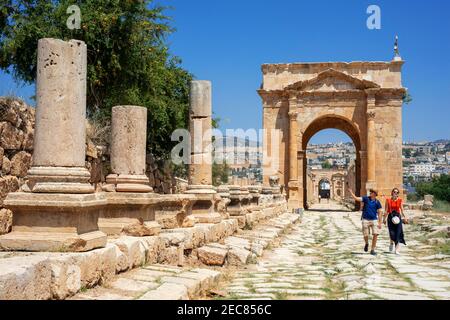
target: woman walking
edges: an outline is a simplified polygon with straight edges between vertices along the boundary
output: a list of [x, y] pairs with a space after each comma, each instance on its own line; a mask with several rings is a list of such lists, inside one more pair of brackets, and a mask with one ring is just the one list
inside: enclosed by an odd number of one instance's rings
[[395, 248], [395, 254], [399, 254], [400, 243], [406, 244], [404, 238], [403, 227], [403, 223], [409, 223], [404, 213], [403, 204], [402, 200], [399, 196], [400, 192], [398, 188], [394, 188], [391, 193], [391, 197], [386, 199], [386, 203], [385, 205], [386, 211], [383, 222], [385, 225], [387, 217], [387, 222], [389, 231], [390, 239], [390, 244], [389, 251], [393, 253]]

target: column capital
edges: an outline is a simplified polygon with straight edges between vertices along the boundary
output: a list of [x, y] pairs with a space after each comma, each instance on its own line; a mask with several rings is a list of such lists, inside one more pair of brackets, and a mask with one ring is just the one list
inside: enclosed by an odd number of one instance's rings
[[372, 110], [368, 110], [370, 111], [367, 111], [367, 119], [368, 121], [375, 120], [376, 114], [376, 112]]
[[296, 111], [289, 111], [288, 114], [290, 120], [292, 121], [297, 120], [298, 114], [298, 112]]
[[367, 151], [363, 150], [361, 150], [360, 152], [359, 150], [359, 155], [361, 159], [366, 159], [367, 157]]

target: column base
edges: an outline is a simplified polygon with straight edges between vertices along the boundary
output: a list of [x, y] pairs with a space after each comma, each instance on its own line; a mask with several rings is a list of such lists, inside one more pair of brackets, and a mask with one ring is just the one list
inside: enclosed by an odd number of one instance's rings
[[28, 181], [23, 189], [25, 192], [42, 193], [79, 194], [85, 194], [94, 193], [95, 189], [89, 182], [90, 178], [90, 173], [86, 168], [82, 167], [38, 167], [37, 166], [30, 168], [27, 175]]
[[139, 193], [149, 193], [153, 192], [153, 188], [149, 184], [149, 178], [145, 175], [125, 175], [111, 174], [106, 177], [106, 183], [115, 186], [114, 189], [116, 192]]
[[192, 208], [192, 215], [196, 218], [198, 223], [218, 223], [222, 221], [222, 217], [220, 213], [215, 212], [214, 208], [216, 191], [210, 185], [211, 189], [206, 188], [209, 186], [189, 186], [194, 188], [186, 191], [185, 194], [191, 194], [195, 195], [195, 199]]
[[0, 250], [62, 252], [82, 252], [106, 246], [107, 238], [106, 234], [100, 231], [97, 226], [100, 211], [106, 206], [107, 202], [103, 196], [98, 194], [81, 195], [73, 194], [46, 194], [17, 192], [19, 193], [10, 193], [4, 202], [5, 207], [14, 212], [12, 232], [0, 237]]
[[217, 193], [215, 189], [212, 185], [189, 185], [187, 191], [184, 193], [189, 194], [215, 194]]

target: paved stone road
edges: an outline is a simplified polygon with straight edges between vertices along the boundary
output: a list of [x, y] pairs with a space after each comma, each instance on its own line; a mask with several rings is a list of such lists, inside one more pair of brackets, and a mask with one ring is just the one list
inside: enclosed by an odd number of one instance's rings
[[[378, 256], [374, 257], [363, 252], [363, 243], [360, 224], [360, 213], [350, 212], [335, 204], [323, 204], [314, 208], [321, 211], [305, 211], [302, 223], [296, 225], [290, 233], [283, 238], [279, 247], [267, 251], [257, 264], [249, 267], [245, 270], [236, 272], [231, 282], [227, 284], [228, 299], [387, 299], [391, 300], [410, 299], [450, 299], [450, 256], [436, 255], [433, 248], [416, 240], [420, 235], [420, 229], [414, 226], [406, 226], [405, 235], [408, 246], [402, 248], [401, 255], [397, 256], [388, 252], [389, 240], [386, 227], [383, 228], [378, 247]], [[323, 210], [332, 206], [331, 211]]]

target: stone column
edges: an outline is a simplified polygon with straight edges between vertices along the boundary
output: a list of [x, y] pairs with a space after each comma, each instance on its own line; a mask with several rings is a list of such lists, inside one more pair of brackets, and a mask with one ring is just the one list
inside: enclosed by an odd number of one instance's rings
[[370, 188], [376, 189], [376, 139], [375, 116], [375, 112], [371, 111], [367, 113], [367, 176], [366, 191], [369, 191]]
[[74, 40], [67, 42], [56, 39], [41, 39], [38, 43], [37, 76], [36, 96], [37, 100], [33, 163], [28, 173], [29, 184], [23, 188], [25, 192], [10, 193], [3, 204], [14, 212], [12, 232], [0, 237], [0, 249], [10, 251], [65, 251], [76, 252], [92, 250], [106, 245], [106, 235], [98, 229], [98, 217], [108, 203], [102, 194], [93, 194], [94, 189], [89, 183], [90, 173], [85, 167], [85, 154], [86, 74], [87, 63], [86, 54], [86, 46], [82, 41]]
[[189, 166], [189, 185], [188, 189], [197, 194], [200, 189], [202, 193], [215, 193], [212, 186], [212, 152], [211, 147], [212, 139], [211, 135], [212, 123], [212, 95], [211, 82], [207, 81], [192, 81], [190, 88], [190, 122], [191, 146], [191, 163]]
[[39, 39], [38, 46], [36, 92], [37, 103], [33, 158], [32, 166], [28, 173], [28, 191], [39, 193], [68, 193], [85, 194], [94, 192], [94, 187], [89, 184], [90, 172], [85, 168], [86, 110], [86, 76], [87, 56], [85, 43], [77, 40], [67, 42], [57, 39]]
[[149, 178], [145, 175], [146, 167], [146, 152], [147, 130], [147, 110], [145, 107], [133, 106], [117, 106], [112, 109], [111, 151], [111, 174], [106, 177], [107, 183], [115, 186], [115, 191], [122, 192], [144, 193], [153, 191], [149, 184]]
[[298, 208], [304, 208], [304, 191], [305, 193], [304, 186], [304, 179], [306, 179], [306, 169], [304, 165], [306, 161], [306, 151], [302, 150], [298, 150], [297, 154], [298, 172], [300, 173], [298, 176]]
[[298, 175], [297, 152], [297, 134], [298, 130], [297, 119], [298, 113], [295, 111], [290, 111], [289, 114], [289, 171], [288, 194], [289, 198], [288, 201], [288, 205], [289, 209], [295, 209], [299, 208], [298, 193], [299, 188], [298, 181]]
[[193, 207], [193, 213], [200, 223], [217, 223], [222, 220], [221, 215], [214, 211], [214, 195], [217, 193], [212, 185], [212, 138], [211, 134], [212, 124], [212, 90], [210, 81], [192, 81], [190, 88], [190, 123], [191, 145], [191, 162], [189, 165], [189, 184], [187, 193], [196, 195], [197, 200]]

